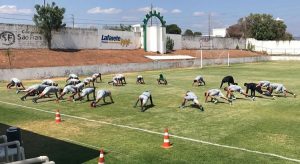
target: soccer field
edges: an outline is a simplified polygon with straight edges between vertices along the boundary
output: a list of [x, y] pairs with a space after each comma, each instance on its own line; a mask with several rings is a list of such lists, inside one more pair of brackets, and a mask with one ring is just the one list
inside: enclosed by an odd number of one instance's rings
[[[287, 89], [300, 95], [300, 62], [263, 62], [259, 63], [237, 64], [229, 66], [214, 66], [201, 69], [197, 68], [175, 69], [165, 70], [125, 73], [127, 86], [114, 87], [106, 83], [112, 79], [113, 75], [104, 75], [101, 83], [96, 83], [97, 89], [110, 89], [115, 103], [95, 108], [91, 108], [86, 100], [79, 102], [70, 102], [65, 99], [56, 104], [53, 98], [41, 100], [35, 105], [29, 96], [25, 102], [20, 100], [22, 93], [16, 94], [15, 89], [7, 90], [5, 82], [0, 82], [0, 134], [4, 134], [6, 126], [17, 126], [23, 129], [23, 136], [26, 158], [45, 155], [57, 163], [97, 163], [100, 147], [105, 150], [105, 163], [240, 163], [295, 163], [291, 160], [300, 162], [300, 105], [299, 96], [295, 98], [289, 94], [287, 98], [278, 97], [274, 100], [258, 98], [254, 102], [235, 92], [236, 99], [231, 107], [228, 103], [204, 103], [204, 92], [210, 89], [219, 88], [221, 79], [227, 75], [232, 75], [237, 83], [241, 86], [246, 82], [256, 82], [263, 80], [284, 84]], [[155, 106], [142, 113], [139, 108], [132, 108], [138, 96], [145, 90], [151, 90]], [[199, 98], [200, 103], [204, 105], [204, 112], [192, 107], [187, 107], [183, 110], [177, 107], [181, 105], [184, 94], [188, 90], [193, 91]], [[162, 148], [164, 128], [169, 128], [170, 138], [173, 147], [167, 150]], [[206, 82], [205, 86], [192, 86], [193, 79], [198, 75], [203, 75]], [[161, 72], [168, 79], [168, 85], [158, 85], [156, 80]], [[57, 108], [61, 111], [63, 122], [59, 124], [55, 124], [55, 112]], [[135, 81], [138, 74], [143, 75], [146, 85], [136, 85]], [[42, 80], [22, 81], [26, 88], [32, 84], [38, 83]], [[65, 82], [64, 78], [56, 79], [62, 87]]]

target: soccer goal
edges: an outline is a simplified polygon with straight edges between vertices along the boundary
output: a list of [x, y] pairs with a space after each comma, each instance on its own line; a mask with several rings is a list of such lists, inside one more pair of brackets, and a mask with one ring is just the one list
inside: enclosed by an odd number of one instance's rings
[[200, 63], [198, 63], [196, 64], [200, 66], [200, 68], [202, 68], [206, 65], [225, 65], [230, 66], [230, 52], [227, 50], [203, 50], [201, 49], [196, 51], [196, 57]]

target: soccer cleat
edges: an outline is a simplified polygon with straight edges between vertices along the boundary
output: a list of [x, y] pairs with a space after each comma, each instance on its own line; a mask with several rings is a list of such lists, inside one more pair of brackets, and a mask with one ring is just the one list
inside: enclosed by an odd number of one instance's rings
[[232, 100], [236, 100], [236, 98], [233, 94], [231, 97]]
[[32, 99], [33, 104], [34, 103], [37, 103], [37, 100], [36, 99]]
[[184, 106], [180, 105], [182, 106], [179, 106], [179, 108], [184, 109]]
[[19, 98], [23, 101], [25, 100], [24, 97]]
[[215, 101], [214, 99], [214, 104], [217, 104], [218, 102], [217, 98]]
[[203, 105], [202, 107], [201, 105], [199, 109], [202, 111], [204, 111]]
[[20, 91], [21, 90], [16, 90], [16, 94], [18, 94]]
[[251, 100], [254, 101], [255, 101], [255, 97], [252, 97]]
[[297, 95], [295, 94], [293, 94], [293, 95], [295, 99]]

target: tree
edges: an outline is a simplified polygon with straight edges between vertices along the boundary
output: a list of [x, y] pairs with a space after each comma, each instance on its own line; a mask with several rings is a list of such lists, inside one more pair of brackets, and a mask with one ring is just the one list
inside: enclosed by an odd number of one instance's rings
[[131, 25], [127, 25], [121, 24], [118, 26], [112, 26], [106, 25], [102, 28], [105, 29], [109, 30], [124, 31], [132, 31], [132, 26]]
[[182, 35], [189, 36], [193, 36], [194, 34], [192, 30], [188, 29], [184, 32], [184, 34]]
[[35, 24], [38, 28], [41, 34], [43, 34], [48, 44], [48, 48], [52, 49], [51, 48], [51, 45], [52, 35], [51, 31], [54, 30], [60, 30], [58, 29], [63, 28], [67, 25], [61, 21], [64, 19], [65, 8], [59, 8], [53, 1], [52, 4], [48, 4], [45, 6], [35, 5], [36, 13], [37, 14], [34, 14], [33, 20]]
[[174, 40], [169, 37], [167, 37], [166, 46], [167, 51], [169, 52], [173, 51], [174, 45]]
[[194, 32], [194, 36], [202, 36], [202, 33], [200, 32]]
[[180, 27], [179, 27], [175, 24], [169, 24], [171, 25], [167, 25], [166, 28], [166, 33], [169, 34], [181, 34], [182, 31]]
[[292, 38], [291, 34], [287, 33], [286, 30], [287, 27], [283, 21], [274, 19], [272, 15], [266, 14], [250, 14], [250, 15], [244, 18], [239, 19], [237, 24], [230, 26], [227, 30], [228, 35], [231, 37], [241, 37], [248, 38], [248, 37], [257, 39], [258, 40], [286, 40]]

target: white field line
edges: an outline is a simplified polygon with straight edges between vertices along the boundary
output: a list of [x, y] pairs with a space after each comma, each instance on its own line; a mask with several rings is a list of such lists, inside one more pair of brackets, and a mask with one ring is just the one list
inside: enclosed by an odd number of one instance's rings
[[[258, 154], [274, 157], [286, 160], [300, 163], [300, 161], [299, 159], [295, 159], [279, 155], [271, 153], [267, 153], [253, 150], [231, 146], [214, 143], [209, 142], [201, 140], [194, 139], [180, 136], [170, 134], [171, 137], [189, 141], [205, 144], [214, 146], [219, 147], [237, 150]], [[70, 115], [66, 114], [61, 114], [59, 115], [63, 116], [76, 119], [92, 122], [104, 124], [118, 127], [130, 129], [134, 130], [141, 131], [153, 134], [164, 135], [164, 133], [161, 133], [145, 129], [133, 127], [132, 126], [122, 125], [112, 123], [101, 121], [75, 116]], [[30, 109], [41, 112], [54, 114], [57, 112], [48, 111], [32, 107], [25, 106], [13, 103], [6, 102], [2, 101], [0, 101], [0, 103], [6, 104], [14, 106], [18, 106], [24, 108]], [[85, 145], [89, 146], [88, 144]], [[97, 147], [92, 146], [95, 148]]]

